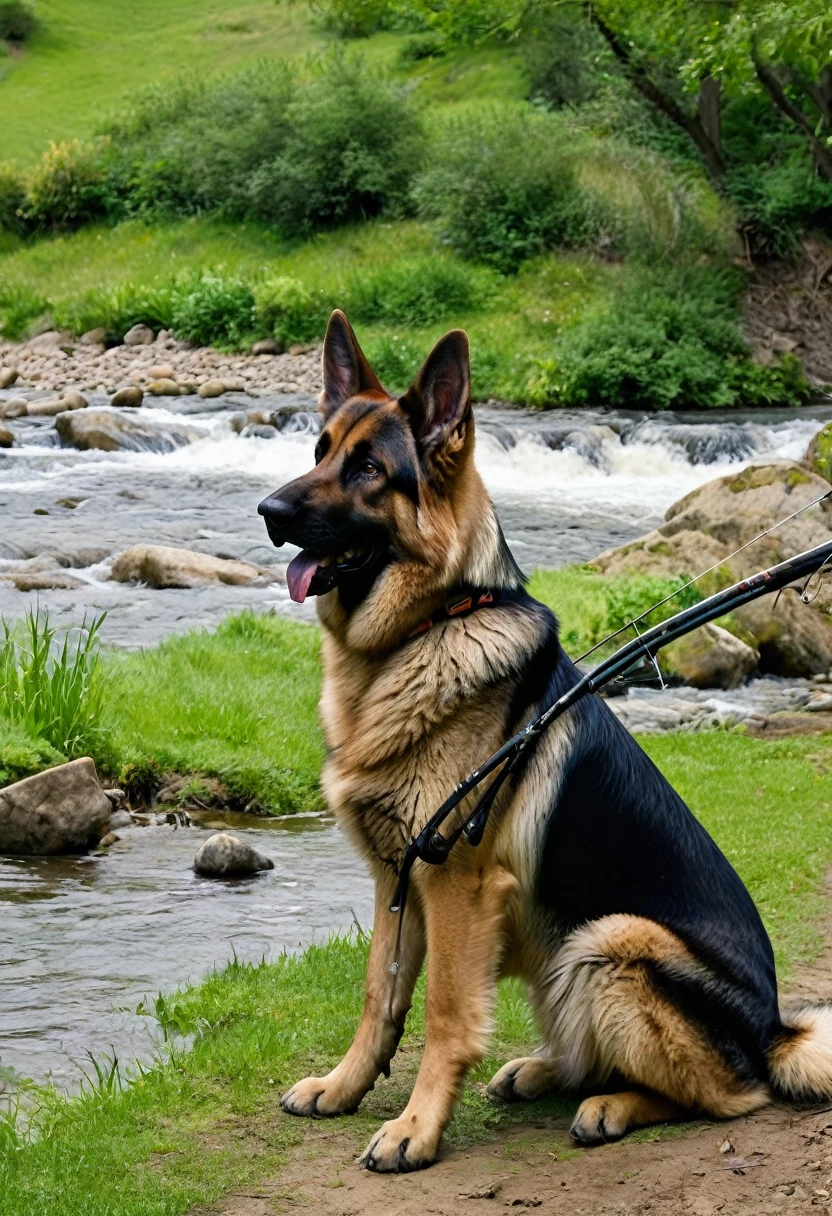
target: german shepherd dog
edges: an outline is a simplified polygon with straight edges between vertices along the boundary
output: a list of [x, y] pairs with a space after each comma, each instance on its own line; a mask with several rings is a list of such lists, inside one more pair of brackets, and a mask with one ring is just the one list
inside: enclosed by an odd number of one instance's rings
[[583, 1093], [570, 1133], [583, 1146], [614, 1140], [632, 1128], [696, 1114], [742, 1116], [777, 1097], [801, 1100], [832, 1098], [832, 1007], [804, 1008], [780, 1015], [772, 949], [756, 908], [737, 874], [676, 792], [597, 695], [583, 698], [551, 727], [501, 792], [483, 841], [476, 850], [461, 839], [444, 866], [415, 866], [396, 975], [391, 973], [398, 918], [389, 911], [405, 846], [464, 776], [577, 681], [579, 675], [559, 644], [556, 617], [527, 593], [475, 464], [467, 336], [457, 329], [441, 338], [404, 396], [389, 395], [370, 367], [343, 312], [330, 318], [323, 354], [322, 429], [312, 469], [259, 504], [273, 543], [301, 546], [286, 575], [293, 600], [316, 594], [323, 633], [324, 682], [320, 708], [328, 749], [323, 781], [329, 804], [371, 867], [377, 892], [363, 1013], [353, 1043], [331, 1073], [298, 1081], [281, 1100], [288, 1114], [317, 1117], [352, 1112], [389, 1066], [401, 1036], [416, 980], [427, 953], [425, 1054], [405, 1111], [376, 1131], [360, 1162], [375, 1171], [410, 1171], [432, 1164], [468, 1070], [484, 1056], [498, 977], [517, 974], [526, 982], [543, 1042], [536, 1054], [504, 1064], [488, 1086], [494, 1098], [532, 1100], [556, 1089]]

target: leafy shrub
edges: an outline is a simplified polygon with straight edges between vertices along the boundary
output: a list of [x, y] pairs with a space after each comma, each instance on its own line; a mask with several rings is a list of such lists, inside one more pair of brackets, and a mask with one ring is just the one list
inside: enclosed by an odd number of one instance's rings
[[254, 324], [257, 331], [267, 332], [275, 338], [284, 349], [294, 344], [309, 342], [323, 336], [328, 315], [327, 305], [322, 292], [314, 292], [296, 278], [277, 276], [256, 284], [253, 290], [254, 302]]
[[423, 217], [437, 219], [444, 240], [464, 257], [483, 261], [504, 272], [514, 271], [525, 260], [555, 246], [585, 246], [597, 238], [603, 226], [603, 208], [578, 184], [578, 147], [555, 115], [495, 112], [484, 117], [468, 116], [450, 123], [440, 140], [431, 165], [414, 186], [417, 204]]
[[381, 79], [377, 71], [367, 71], [360, 60], [337, 55], [320, 62], [312, 79], [297, 88], [286, 110], [287, 136], [281, 152], [271, 160], [265, 160], [252, 178], [250, 189], [254, 214], [288, 234], [304, 235], [319, 228], [376, 215], [384, 209], [401, 210], [408, 199], [410, 185], [422, 157], [421, 122], [406, 94]]
[[22, 178], [8, 165], [0, 165], [0, 230], [17, 235], [23, 235], [26, 229], [25, 212], [26, 191]]
[[224, 345], [234, 347], [243, 346], [252, 332], [254, 304], [254, 296], [251, 286], [242, 280], [214, 271], [205, 271], [189, 283], [181, 284], [173, 305], [172, 316], [172, 327], [177, 336], [196, 345]]
[[411, 384], [423, 362], [427, 352], [422, 341], [410, 341], [396, 334], [382, 334], [378, 339], [367, 341], [366, 346], [367, 356], [380, 381], [392, 392], [403, 392]]
[[663, 282], [656, 271], [635, 273], [606, 309], [586, 318], [563, 336], [553, 359], [543, 365], [529, 387], [530, 397], [541, 404], [601, 404], [627, 408], [665, 409], [684, 407], [713, 407], [761, 404], [772, 398], [791, 403], [802, 401], [808, 388], [800, 370], [792, 364], [757, 369], [750, 361], [738, 327], [737, 282], [732, 274], [718, 275], [713, 271], [672, 275], [665, 271]]
[[111, 288], [96, 288], [51, 306], [54, 323], [60, 328], [79, 334], [96, 327], [103, 327], [111, 338], [120, 340], [129, 328], [138, 323], [146, 324], [155, 330], [173, 328], [175, 306], [180, 292], [175, 281], [154, 282], [146, 286], [128, 281]]
[[[606, 591], [606, 616], [601, 637], [625, 628], [631, 621], [641, 618], [645, 612], [644, 627], [648, 628], [660, 623], [676, 613], [700, 602], [703, 597], [695, 586], [686, 587], [686, 578], [665, 578], [643, 575], [635, 575], [610, 581]], [[672, 595], [673, 599], [651, 611], [652, 606]], [[625, 637], [618, 645], [630, 639]]]
[[111, 208], [133, 213], [188, 215], [208, 211], [234, 218], [252, 218], [274, 226], [285, 236], [305, 235], [314, 229], [365, 217], [406, 199], [421, 156], [421, 123], [408, 97], [355, 59], [336, 53], [314, 64], [309, 78], [300, 80], [289, 65], [263, 62], [252, 70], [210, 82], [186, 77], [171, 88], [167, 97], [157, 88], [146, 90], [122, 117], [109, 125], [105, 172], [112, 191]]
[[66, 757], [40, 737], [32, 737], [21, 726], [8, 724], [4, 722], [0, 725], [0, 787], [25, 778], [43, 770], [65, 761]]
[[323, 27], [340, 37], [349, 38], [367, 37], [381, 30], [394, 28], [398, 25], [399, 19], [395, 0], [312, 0], [311, 7], [318, 17]]
[[106, 738], [101, 725], [103, 692], [99, 675], [99, 632], [104, 616], [95, 618], [88, 627], [85, 620], [73, 642], [66, 633], [61, 644], [47, 614], [28, 610], [21, 636], [3, 621], [0, 639], [0, 720], [20, 726], [33, 740], [41, 739], [70, 758], [101, 751]]
[[108, 212], [108, 187], [102, 165], [102, 147], [97, 144], [85, 144], [78, 140], [68, 140], [58, 143], [52, 142], [27, 179], [25, 212], [32, 225], [44, 227], [73, 227], [101, 217]]
[[357, 320], [366, 323], [381, 322], [397, 325], [426, 325], [442, 320], [452, 314], [468, 312], [478, 308], [485, 300], [492, 278], [488, 273], [475, 270], [450, 259], [437, 256], [427, 256], [411, 261], [393, 263], [354, 277], [347, 287], [348, 312]]
[[32, 289], [15, 284], [5, 284], [0, 281], [0, 333], [9, 340], [16, 340], [27, 336], [35, 322], [49, 312], [50, 304], [48, 300]]
[[16, 42], [22, 42], [30, 35], [36, 24], [35, 15], [29, 6], [20, 0], [0, 0], [0, 39]]

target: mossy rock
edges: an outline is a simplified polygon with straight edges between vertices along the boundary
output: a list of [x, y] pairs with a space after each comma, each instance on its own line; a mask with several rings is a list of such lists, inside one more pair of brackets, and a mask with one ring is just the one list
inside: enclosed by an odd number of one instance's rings
[[814, 473], [832, 483], [832, 421], [825, 425], [822, 429], [812, 440], [807, 450], [804, 461]]

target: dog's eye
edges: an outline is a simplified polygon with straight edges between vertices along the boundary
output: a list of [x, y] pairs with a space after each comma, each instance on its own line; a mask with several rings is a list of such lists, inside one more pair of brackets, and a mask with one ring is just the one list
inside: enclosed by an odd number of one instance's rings
[[379, 466], [371, 460], [366, 460], [360, 465], [360, 470], [363, 475], [367, 477], [374, 477], [378, 475], [380, 471]]

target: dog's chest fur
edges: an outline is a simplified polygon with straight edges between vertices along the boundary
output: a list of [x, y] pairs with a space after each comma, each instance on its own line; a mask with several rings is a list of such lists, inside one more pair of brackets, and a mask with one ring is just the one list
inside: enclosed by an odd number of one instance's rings
[[328, 802], [363, 851], [390, 865], [398, 865], [404, 846], [464, 776], [507, 738], [511, 698], [523, 675], [525, 657], [536, 650], [541, 624], [534, 612], [515, 606], [483, 610], [463, 619], [441, 623], [381, 659], [346, 650], [331, 633], [324, 636], [324, 681], [320, 710], [329, 752], [323, 778]]

